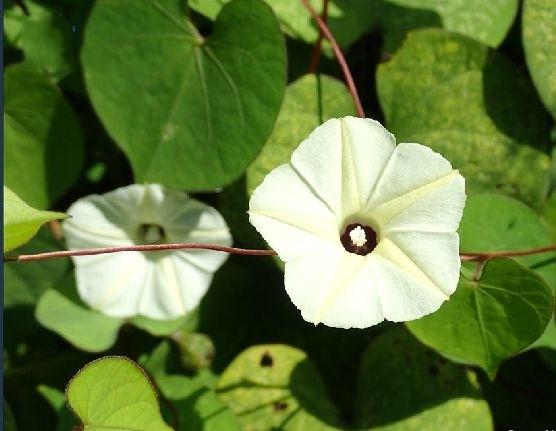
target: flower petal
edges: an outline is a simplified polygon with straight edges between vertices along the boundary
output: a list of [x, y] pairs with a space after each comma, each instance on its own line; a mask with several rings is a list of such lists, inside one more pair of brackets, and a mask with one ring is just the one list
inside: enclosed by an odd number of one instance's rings
[[395, 139], [382, 125], [374, 120], [350, 117], [345, 117], [340, 119], [331, 119], [319, 126], [300, 145], [292, 154], [291, 163], [297, 171], [317, 194], [337, 216], [340, 221], [362, 208], [395, 147]]
[[142, 288], [149, 278], [150, 269], [143, 255], [137, 252], [128, 252], [105, 255], [73, 257], [78, 291], [82, 300], [92, 308], [114, 317], [128, 317], [136, 315], [139, 298]]
[[437, 285], [407, 256], [393, 243], [386, 238], [380, 242], [371, 255], [371, 267], [379, 282], [379, 289], [382, 309], [385, 319], [396, 322], [413, 320], [436, 311], [449, 296]]
[[459, 255], [459, 236], [455, 233], [394, 232], [389, 235], [389, 239], [436, 285], [446, 294], [450, 295], [455, 291], [459, 279], [461, 263]]
[[285, 285], [287, 293], [306, 321], [317, 324], [322, 323], [328, 326], [343, 328], [364, 328], [379, 323], [384, 319], [382, 312], [377, 283], [366, 257], [349, 253], [339, 248], [334, 248], [311, 254], [301, 258], [286, 263], [285, 278]]
[[373, 191], [368, 198], [366, 208], [372, 209], [384, 203], [411, 193], [420, 188], [451, 174], [453, 170], [451, 165], [444, 157], [425, 146], [419, 144], [409, 143], [401, 143], [395, 149]]
[[313, 253], [323, 247], [340, 244], [337, 221], [334, 215], [329, 209], [313, 192], [306, 182], [302, 180], [293, 168], [289, 165], [282, 165], [270, 172], [265, 178], [263, 182], [253, 193], [250, 200], [249, 220], [261, 234], [272, 248], [276, 250], [282, 260], [286, 262], [307, 253]]
[[455, 232], [461, 219], [466, 198], [465, 191], [465, 179], [456, 171], [452, 171], [450, 174], [385, 203], [372, 210], [373, 217], [380, 229], [380, 237], [389, 237], [391, 231], [449, 232]]

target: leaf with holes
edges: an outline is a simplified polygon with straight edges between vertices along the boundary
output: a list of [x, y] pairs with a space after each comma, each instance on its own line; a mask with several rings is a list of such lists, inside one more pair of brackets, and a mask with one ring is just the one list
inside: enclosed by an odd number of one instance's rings
[[493, 191], [516, 197], [538, 208], [544, 200], [548, 189], [550, 160], [546, 153], [549, 146], [549, 124], [532, 86], [525, 76], [501, 54], [490, 50], [487, 46], [460, 35], [435, 29], [412, 31], [391, 60], [379, 66], [377, 72], [377, 87], [380, 103], [386, 116], [388, 128], [400, 142], [417, 142], [428, 146], [444, 155], [466, 177], [466, 189], [472, 192]]
[[6, 68], [4, 78], [5, 103], [4, 110], [4, 118], [5, 184], [31, 206], [41, 209], [49, 208], [78, 178], [83, 158], [84, 139], [75, 113], [58, 88], [51, 84], [47, 78], [23, 63]]
[[552, 316], [554, 304], [554, 295], [551, 288], [538, 275], [510, 259], [498, 258], [486, 262], [479, 280], [475, 281], [462, 277], [455, 293], [437, 312], [406, 324], [410, 331], [425, 344], [449, 358], [481, 367], [493, 379], [500, 365], [505, 360], [521, 351], [538, 339], [545, 329]]
[[400, 326], [382, 334], [373, 340], [363, 355], [360, 368], [355, 416], [356, 429], [370, 429], [378, 431], [435, 431], [445, 429], [452, 431], [492, 431], [492, 420], [488, 405], [482, 397], [476, 379], [476, 375], [443, 359], [417, 341]]
[[226, 402], [239, 418], [243, 428], [258, 431], [273, 429], [294, 430], [298, 429], [323, 430], [336, 430], [339, 422], [338, 413], [327, 397], [324, 386], [314, 366], [302, 351], [285, 345], [262, 345], [247, 349], [238, 356], [221, 375], [216, 388], [219, 395]]
[[[284, 42], [277, 20], [269, 7], [260, 0], [239, 0], [226, 5], [219, 14], [212, 35], [205, 39], [187, 19], [186, 9], [182, 0], [100, 0], [95, 4], [86, 27], [82, 57], [86, 85], [93, 105], [105, 127], [130, 160], [137, 182], [153, 182], [190, 190], [205, 190], [220, 187], [239, 177], [256, 155], [270, 134], [281, 104], [285, 86], [285, 59]], [[114, 41], [118, 41], [118, 50], [113, 49]]]
[[556, 20], [556, 8], [553, 0], [525, 0], [523, 4], [522, 29], [523, 35], [523, 42], [527, 63], [538, 92], [545, 105], [556, 120], [556, 28], [554, 24]]
[[4, 252], [9, 251], [26, 243], [35, 236], [43, 224], [49, 221], [66, 218], [66, 214], [57, 212], [43, 211], [38, 210], [29, 206], [11, 190], [5, 186], [3, 190], [4, 194]]
[[122, 357], [106, 357], [94, 361], [86, 365], [70, 382], [66, 391], [67, 399], [70, 406], [82, 422], [84, 431], [101, 431], [111, 429], [115, 429], [123, 431], [171, 431], [170, 427], [162, 420], [155, 391], [143, 370], [129, 359]]

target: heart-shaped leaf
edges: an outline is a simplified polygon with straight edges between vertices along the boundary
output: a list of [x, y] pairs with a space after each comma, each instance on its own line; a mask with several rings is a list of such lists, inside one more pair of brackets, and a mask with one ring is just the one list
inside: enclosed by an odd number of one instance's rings
[[83, 158], [83, 136], [76, 115], [58, 88], [51, 84], [49, 80], [26, 65], [12, 65], [4, 70], [4, 95], [5, 99], [4, 118], [5, 184], [31, 206], [41, 209], [47, 208], [73, 184], [79, 175]]
[[486, 262], [479, 280], [475, 281], [462, 277], [455, 293], [438, 311], [421, 319], [407, 323], [408, 329], [424, 343], [446, 356], [455, 360], [479, 366], [493, 379], [501, 362], [518, 353], [538, 339], [545, 329], [552, 316], [554, 305], [554, 295], [551, 288], [538, 275], [510, 259], [498, 258]]
[[454, 431], [492, 431], [492, 420], [488, 405], [481, 395], [474, 373], [447, 361], [435, 354], [416, 340], [402, 328], [398, 327], [382, 334], [372, 341], [363, 356], [360, 368], [356, 409], [356, 421], [357, 429], [368, 429], [384, 431], [432, 431], [444, 429]]
[[[108, 131], [129, 158], [138, 182], [154, 182], [190, 190], [211, 189], [223, 186], [242, 174], [269, 136], [280, 107], [285, 87], [285, 61], [284, 42], [277, 20], [269, 7], [260, 0], [239, 0], [226, 5], [219, 14], [212, 35], [205, 40], [187, 18], [187, 12], [183, 0], [99, 0], [92, 10], [86, 27], [82, 56], [86, 85], [94, 107]], [[118, 49], [114, 50], [114, 41], [118, 41]]]
[[523, 5], [523, 15], [522, 20], [523, 42], [527, 63], [533, 79], [541, 98], [552, 115], [556, 120], [556, 25], [556, 8], [553, 0], [524, 0]]
[[170, 427], [162, 420], [155, 392], [143, 370], [130, 360], [124, 357], [106, 357], [91, 362], [76, 374], [67, 387], [66, 394], [70, 406], [82, 422], [84, 431], [103, 431], [108, 430], [133, 431], [171, 431]]
[[237, 415], [244, 429], [257, 430], [281, 429], [285, 430], [308, 429], [317, 431], [324, 430], [335, 430], [339, 420], [337, 411], [327, 398], [324, 386], [313, 364], [308, 361], [306, 355], [300, 350], [284, 345], [263, 345], [250, 348], [240, 354], [228, 367], [221, 376], [217, 385], [217, 392]]
[[4, 192], [4, 251], [9, 251], [26, 243], [36, 235], [42, 225], [47, 222], [53, 220], [66, 218], [68, 216], [63, 213], [38, 210], [29, 206], [12, 191], [4, 185], [3, 193]]
[[516, 197], [537, 207], [544, 201], [548, 187], [550, 161], [545, 153], [548, 148], [549, 124], [533, 88], [520, 71], [498, 52], [490, 51], [487, 46], [463, 36], [434, 29], [411, 31], [403, 45], [389, 61], [380, 65], [377, 72], [377, 86], [380, 103], [385, 113], [389, 130], [395, 134], [398, 142], [416, 142], [427, 145], [445, 156], [466, 177], [466, 188], [472, 192], [495, 191]]

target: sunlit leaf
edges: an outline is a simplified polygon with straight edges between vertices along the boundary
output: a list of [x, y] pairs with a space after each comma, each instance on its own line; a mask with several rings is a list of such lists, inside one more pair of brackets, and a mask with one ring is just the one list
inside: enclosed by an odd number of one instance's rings
[[63, 213], [38, 210], [29, 206], [12, 191], [4, 185], [4, 251], [10, 251], [26, 243], [36, 235], [42, 225], [49, 221], [66, 218], [68, 216]]
[[66, 393], [69, 405], [82, 422], [84, 431], [102, 431], [111, 429], [125, 431], [171, 431], [170, 427], [162, 420], [155, 392], [143, 370], [129, 359], [115, 356], [98, 359], [88, 364], [71, 380], [67, 388]]
[[217, 391], [220, 396], [238, 416], [244, 429], [257, 430], [279, 429], [288, 430], [302, 429], [323, 430], [337, 429], [339, 420], [337, 411], [327, 398], [324, 386], [314, 366], [308, 360], [302, 351], [285, 345], [264, 345], [249, 348], [238, 356], [222, 374], [217, 386]]
[[548, 188], [550, 160], [545, 153], [549, 145], [549, 125], [532, 86], [521, 72], [499, 53], [490, 51], [487, 46], [462, 36], [433, 29], [413, 31], [391, 60], [380, 65], [377, 72], [377, 84], [380, 103], [386, 116], [387, 125], [399, 142], [415, 142], [427, 145], [444, 155], [466, 177], [466, 186], [469, 191], [496, 191], [512, 196], [538, 207], [545, 198]]

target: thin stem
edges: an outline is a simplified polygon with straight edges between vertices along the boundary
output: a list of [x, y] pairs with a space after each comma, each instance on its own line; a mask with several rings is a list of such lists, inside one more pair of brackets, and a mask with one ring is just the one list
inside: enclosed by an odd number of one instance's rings
[[359, 117], [364, 118], [365, 114], [359, 98], [359, 96], [354, 82], [348, 65], [342, 52], [339, 46], [327, 25], [314, 9], [309, 3], [308, 0], [301, 0], [302, 3], [307, 10], [311, 13], [319, 28], [326, 37], [330, 43], [339, 64], [344, 76], [345, 80], [354, 102], [357, 114]]
[[524, 250], [516, 251], [498, 251], [488, 252], [466, 253], [461, 253], [460, 256], [461, 260], [466, 261], [482, 261], [493, 258], [500, 257], [515, 257], [524, 256], [549, 252], [556, 251], [556, 244], [551, 244], [553, 245]]
[[[319, 63], [321, 54], [322, 44], [323, 39], [324, 35], [323, 31], [320, 29], [319, 30], [318, 38], [313, 49], [309, 66], [308, 73], [316, 73]], [[324, 23], [328, 22], [327, 21], [328, 13], [329, 0], [323, 0], [323, 10], [321, 16]]]
[[210, 250], [234, 254], [252, 256], [272, 256], [277, 254], [274, 250], [264, 249], [261, 250], [230, 247], [213, 244], [191, 243], [175, 243], [171, 244], [160, 244], [138, 245], [109, 247], [49, 252], [34, 254], [4, 257], [4, 261], [33, 261], [76, 256], [84, 256], [104, 254], [135, 251], [144, 252], [150, 252], [174, 250], [187, 250], [191, 249], [206, 250]]
[[[250, 249], [231, 247], [214, 244], [194, 243], [173, 243], [171, 244], [157, 244], [141, 245], [121, 246], [72, 250], [13, 256], [4, 256], [4, 261], [35, 261], [66, 257], [94, 255], [124, 252], [156, 252], [172, 250], [189, 250], [193, 249], [202, 250], [209, 250], [233, 254], [251, 256], [273, 256], [277, 254], [273, 249]], [[544, 253], [556, 251], [556, 243], [552, 245], [524, 250], [514, 251], [500, 251], [468, 253], [460, 253], [461, 260], [466, 261], [470, 261], [481, 262], [491, 258], [502, 257], [517, 257]]]

